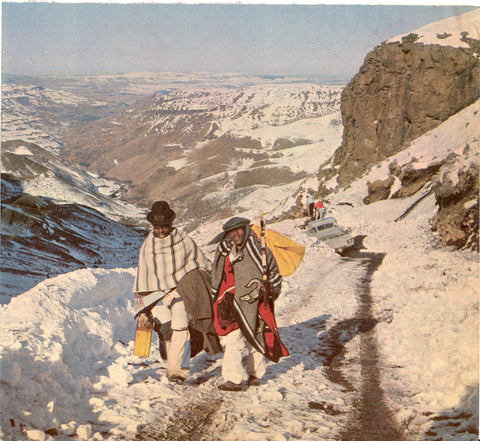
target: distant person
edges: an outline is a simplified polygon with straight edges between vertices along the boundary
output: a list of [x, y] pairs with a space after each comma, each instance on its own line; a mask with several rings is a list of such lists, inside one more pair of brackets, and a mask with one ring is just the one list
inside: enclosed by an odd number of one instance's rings
[[307, 194], [305, 200], [305, 204], [307, 208], [307, 212], [309, 217], [313, 219], [314, 215], [314, 207], [315, 201], [312, 196], [308, 193]]
[[[189, 323], [196, 318], [210, 318], [211, 332], [205, 329], [203, 336], [211, 341], [203, 342], [209, 346], [211, 352], [215, 353], [221, 350], [213, 325], [213, 307], [211, 301], [211, 279], [207, 271], [211, 271], [211, 263], [192, 239], [187, 235], [173, 226], [176, 214], [166, 201], [156, 201], [147, 217], [153, 228], [141, 247], [137, 272], [134, 284], [135, 302], [135, 311], [140, 320], [146, 320], [152, 315], [158, 327], [170, 322], [171, 338], [166, 338], [167, 377], [170, 382], [182, 383], [189, 377], [190, 371], [191, 343], [190, 338]], [[187, 314], [186, 304], [190, 306]]]
[[[212, 288], [215, 299], [214, 307], [215, 319], [215, 326], [224, 346], [224, 354], [222, 368], [223, 382], [217, 387], [222, 391], [239, 391], [243, 389], [242, 381], [246, 379], [248, 386], [259, 386], [266, 369], [265, 357], [276, 362], [282, 356], [289, 355], [280, 340], [273, 315], [273, 302], [280, 295], [282, 280], [276, 261], [270, 249], [265, 247], [267, 282], [263, 283], [263, 272], [260, 241], [252, 230], [248, 218], [234, 217], [223, 225], [223, 231], [211, 243], [220, 242], [217, 247], [212, 270]], [[247, 352], [246, 369], [242, 363], [242, 353]], [[267, 339], [266, 332], [270, 333]]]
[[324, 218], [326, 213], [326, 209], [324, 206], [323, 202], [320, 200], [316, 202], [315, 203], [315, 219], [320, 219]]

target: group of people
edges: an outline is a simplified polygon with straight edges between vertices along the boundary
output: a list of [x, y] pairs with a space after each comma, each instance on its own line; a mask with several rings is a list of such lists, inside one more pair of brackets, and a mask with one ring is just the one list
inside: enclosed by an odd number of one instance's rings
[[302, 195], [303, 202], [307, 212], [307, 214], [312, 220], [321, 219], [325, 217], [326, 213], [326, 208], [321, 200], [315, 201], [310, 193], [306, 193], [306, 195]]
[[[280, 295], [282, 282], [277, 263], [270, 249], [262, 244], [250, 226], [250, 220], [240, 217], [234, 217], [224, 224], [221, 233], [211, 241], [217, 245], [214, 259], [211, 263], [190, 236], [173, 226], [176, 214], [166, 201], [156, 201], [146, 217], [153, 227], [140, 249], [138, 269], [134, 284], [135, 312], [139, 320], [153, 320], [160, 340], [160, 351], [162, 358], [167, 360], [167, 377], [171, 382], [182, 383], [190, 376], [190, 359], [202, 349], [212, 354], [223, 352], [222, 375], [223, 381], [217, 388], [228, 391], [241, 391], [245, 379], [249, 386], [259, 386], [266, 369], [266, 358], [275, 362], [288, 353], [279, 336], [274, 317], [273, 302]], [[244, 352], [247, 356], [245, 369], [243, 362]]]

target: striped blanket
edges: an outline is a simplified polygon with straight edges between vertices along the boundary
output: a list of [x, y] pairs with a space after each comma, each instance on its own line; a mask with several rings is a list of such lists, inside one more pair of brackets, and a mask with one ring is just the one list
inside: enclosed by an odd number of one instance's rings
[[163, 291], [167, 292], [175, 288], [181, 279], [189, 272], [194, 269], [202, 269], [211, 270], [211, 263], [192, 239], [188, 235], [173, 227], [171, 234], [165, 238], [156, 238], [151, 231], [140, 249], [138, 266], [133, 289], [135, 293], [142, 292]]

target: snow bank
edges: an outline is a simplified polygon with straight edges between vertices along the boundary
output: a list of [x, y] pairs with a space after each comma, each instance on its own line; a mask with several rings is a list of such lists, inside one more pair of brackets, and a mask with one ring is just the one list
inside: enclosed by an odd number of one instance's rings
[[100, 373], [107, 373], [112, 360], [125, 352], [134, 332], [132, 316], [133, 307], [131, 289], [134, 273], [131, 269], [101, 270], [84, 269], [46, 280], [24, 294], [12, 299], [10, 303], [2, 308], [0, 316], [2, 339], [0, 346], [2, 365], [2, 427], [4, 432], [8, 426], [17, 439], [21, 439], [19, 432], [21, 427], [46, 430], [74, 421], [88, 421], [93, 410], [91, 401]]
[[458, 16], [454, 16], [440, 21], [431, 23], [418, 29], [402, 35], [391, 38], [388, 42], [400, 42], [403, 37], [412, 34], [417, 34], [420, 38], [415, 42], [427, 44], [437, 44], [445, 46], [460, 47], [468, 48], [470, 46], [461, 40], [462, 36], [462, 32], [467, 32], [469, 37], [475, 39], [480, 39], [480, 8]]

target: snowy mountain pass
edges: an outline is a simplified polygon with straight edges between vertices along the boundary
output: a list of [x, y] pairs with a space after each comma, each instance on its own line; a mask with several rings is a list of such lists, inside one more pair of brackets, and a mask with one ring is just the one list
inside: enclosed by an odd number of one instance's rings
[[[415, 141], [407, 149], [377, 165], [346, 188], [334, 187], [324, 201], [328, 211], [355, 238], [356, 248], [341, 256], [325, 245], [306, 235], [303, 218], [267, 225], [306, 246], [306, 256], [296, 273], [286, 278], [276, 308], [279, 330], [291, 356], [269, 366], [260, 386], [236, 393], [219, 391], [222, 358], [201, 354], [192, 360], [192, 378], [183, 386], [169, 383], [155, 340], [151, 357], [142, 359], [133, 356], [134, 321], [132, 288], [139, 243], [122, 233], [123, 229], [99, 228], [106, 236], [94, 250], [108, 255], [103, 269], [91, 268], [98, 263], [82, 260], [88, 268], [49, 278], [15, 297], [0, 309], [2, 377], [1, 440], [119, 440], [124, 439], [167, 440], [351, 440], [468, 441], [478, 440], [478, 254], [471, 250], [440, 246], [440, 235], [432, 230], [432, 220], [439, 209], [430, 183], [407, 196], [392, 197], [401, 185], [397, 179], [388, 199], [365, 204], [369, 182], [387, 179], [394, 160], [399, 167], [410, 163], [414, 169], [442, 163], [439, 178], [454, 181], [478, 157], [478, 102]], [[261, 210], [268, 219], [284, 214], [294, 205], [299, 192], [319, 188], [316, 176], [277, 186], [258, 184], [233, 201], [228, 184], [209, 195], [221, 198], [234, 214], [255, 220]], [[217, 235], [226, 219], [205, 219], [191, 235], [212, 259], [213, 254], [206, 244]], [[54, 268], [41, 252], [19, 255], [17, 242], [12, 242], [12, 261], [39, 270]], [[67, 224], [75, 239], [82, 231], [88, 239], [96, 229], [65, 213], [59, 219], [74, 219]], [[302, 161], [312, 144], [282, 148], [281, 153], [291, 153], [292, 166]], [[65, 240], [63, 245], [76, 260], [83, 256], [74, 246], [76, 240]], [[35, 231], [50, 231], [56, 225], [49, 216]], [[88, 177], [82, 173], [72, 176], [72, 183]], [[58, 195], [58, 181], [46, 186]], [[30, 155], [22, 146], [13, 155]], [[48, 249], [59, 243], [56, 234]], [[32, 195], [25, 206], [32, 208]], [[125, 205], [125, 215], [134, 213]]]
[[[346, 411], [350, 397], [344, 397], [343, 386], [326, 379], [325, 367], [334, 350], [320, 336], [339, 320], [346, 320], [355, 313], [355, 282], [345, 274], [361, 275], [363, 269], [355, 262], [345, 262], [329, 248], [306, 237], [303, 231], [298, 230], [297, 240], [303, 240], [309, 249], [299, 271], [285, 280], [283, 295], [278, 303], [278, 319], [281, 332], [292, 355], [277, 364], [270, 364], [262, 386], [235, 395], [220, 393], [215, 386], [219, 379], [221, 359], [202, 354], [193, 359], [191, 385], [181, 386], [169, 384], [155, 344], [152, 357], [144, 360], [133, 356], [134, 319], [131, 289], [134, 269], [99, 270], [87, 269], [71, 272], [43, 282], [24, 294], [12, 299], [1, 311], [3, 334], [7, 337], [2, 341], [3, 397], [2, 427], [5, 439], [30, 439], [55, 434], [55, 440], [69, 439], [69, 434], [75, 433], [82, 439], [131, 439], [137, 432], [145, 434], [144, 424], [159, 433], [168, 430], [169, 418], [177, 418], [179, 410], [195, 404], [204, 413], [217, 403], [211, 426], [203, 428], [206, 439], [213, 439], [213, 427], [222, 426], [231, 439], [253, 439], [255, 433], [265, 439], [278, 436], [279, 431], [320, 439], [327, 439], [338, 430], [338, 415]], [[206, 407], [198, 405], [199, 401], [209, 403]], [[318, 260], [325, 263], [320, 268], [317, 264]], [[339, 286], [338, 280], [349, 280]], [[328, 412], [321, 411], [324, 402]], [[195, 383], [205, 381], [197, 387]]]
[[[278, 324], [284, 341], [292, 355], [269, 367], [260, 387], [237, 393], [221, 392], [215, 387], [220, 381], [221, 357], [197, 356], [192, 365], [192, 379], [184, 386], [169, 384], [155, 341], [150, 359], [140, 359], [132, 355], [134, 329], [132, 287], [135, 269], [82, 269], [48, 279], [13, 299], [0, 310], [0, 324], [4, 337], [0, 347], [2, 363], [2, 440], [69, 440], [73, 436], [83, 440], [174, 439], [288, 440], [294, 438], [312, 440], [390, 439], [471, 441], [478, 439], [478, 349], [471, 342], [478, 342], [478, 255], [471, 251], [438, 247], [438, 234], [432, 231], [431, 220], [439, 208], [428, 186], [407, 198], [392, 198], [367, 205], [361, 202], [367, 193], [368, 174], [345, 190], [337, 190], [325, 200], [327, 209], [356, 239], [357, 249], [342, 257], [301, 229], [306, 219], [288, 220], [268, 226], [306, 245], [307, 253], [298, 271], [284, 280], [283, 292], [276, 305]], [[260, 209], [272, 216], [285, 212], [302, 182], [276, 187], [259, 187], [235, 206], [235, 214], [255, 221]], [[203, 223], [191, 236], [213, 258], [207, 243], [218, 233], [224, 220]], [[136, 255], [138, 247], [118, 236], [121, 254]], [[453, 174], [465, 165], [460, 161], [445, 166]]]
[[[193, 359], [191, 379], [184, 386], [168, 383], [155, 338], [151, 358], [143, 359], [133, 356], [134, 321], [132, 287], [135, 269], [83, 269], [49, 279], [10, 301], [1, 311], [2, 340], [2, 439], [67, 440], [76, 435], [77, 439], [94, 440], [142, 439], [147, 440], [175, 439], [286, 440], [294, 438], [309, 440], [344, 440], [363, 434], [365, 440], [380, 439], [425, 439], [424, 434], [437, 425], [435, 433], [458, 433], [455, 439], [473, 441], [471, 413], [472, 397], [460, 404], [456, 401], [475, 380], [468, 372], [475, 372], [474, 353], [455, 360], [456, 365], [442, 365], [444, 372], [427, 371], [424, 364], [439, 362], [454, 345], [462, 345], [453, 329], [461, 325], [461, 336], [474, 321], [474, 300], [467, 295], [478, 275], [478, 266], [473, 260], [467, 267], [468, 253], [437, 250], [428, 245], [429, 237], [420, 239], [435, 205], [428, 198], [399, 223], [394, 220], [416, 201], [412, 197], [407, 201], [391, 200], [358, 209], [333, 203], [331, 209], [356, 233], [364, 231], [363, 246], [344, 258], [300, 229], [301, 220], [286, 221], [270, 226], [306, 246], [306, 256], [296, 273], [284, 279], [283, 292], [275, 308], [282, 338], [292, 354], [276, 364], [269, 363], [260, 387], [237, 392], [219, 392], [221, 356], [212, 357], [204, 352]], [[418, 296], [421, 285], [446, 302], [452, 289], [441, 271], [464, 276], [462, 294], [444, 306], [434, 296]], [[191, 234], [202, 248], [218, 231], [218, 223], [211, 223]], [[442, 351], [430, 352], [434, 334], [450, 338]], [[421, 317], [433, 309], [439, 322], [423, 322]], [[457, 376], [459, 383], [447, 388], [448, 377]], [[368, 409], [384, 419], [377, 425]], [[446, 395], [452, 408], [447, 412], [443, 406]], [[447, 258], [457, 262], [449, 269]], [[410, 245], [419, 239], [420, 247]], [[421, 340], [414, 334], [420, 330]]]

